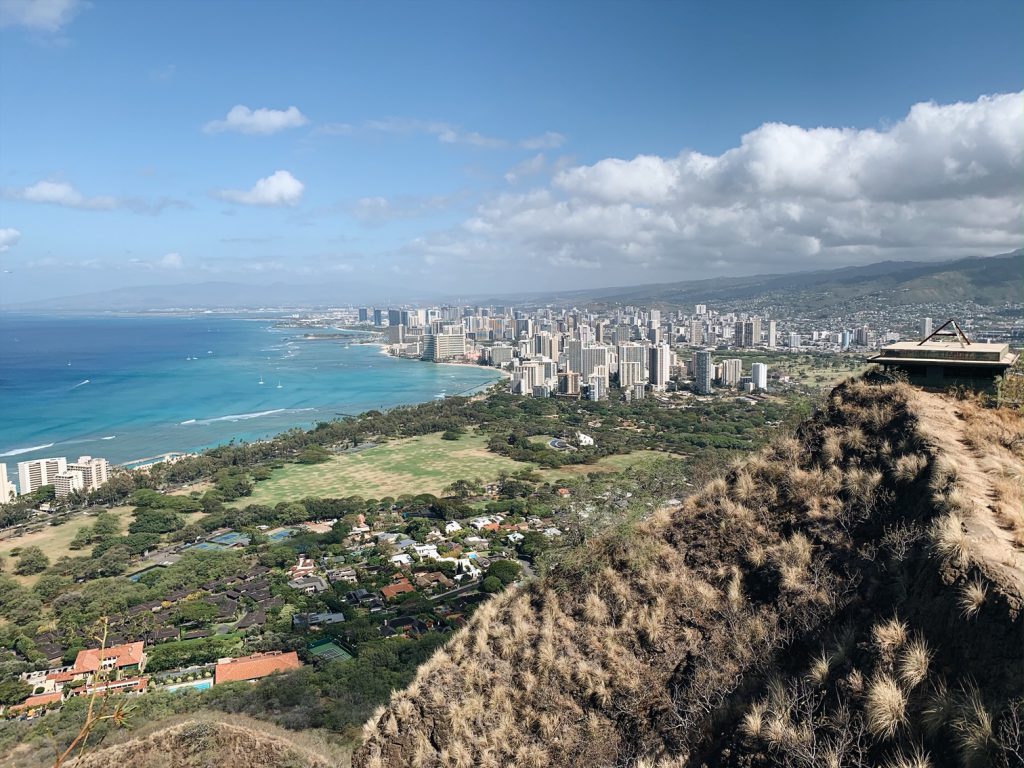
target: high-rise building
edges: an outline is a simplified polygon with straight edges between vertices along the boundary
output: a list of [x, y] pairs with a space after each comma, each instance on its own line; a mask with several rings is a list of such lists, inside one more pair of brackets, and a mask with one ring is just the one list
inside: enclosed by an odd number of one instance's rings
[[738, 347], [754, 347], [759, 345], [761, 341], [761, 319], [757, 316], [744, 321], [736, 321], [734, 325], [734, 345]]
[[494, 345], [488, 349], [488, 353], [489, 359], [492, 365], [499, 367], [506, 365], [512, 361], [513, 357], [513, 347], [509, 345]]
[[597, 368], [588, 378], [588, 398], [594, 401], [607, 399], [608, 394], [607, 373], [607, 368], [604, 366], [597, 366]]
[[696, 391], [700, 394], [711, 394], [712, 390], [711, 384], [712, 380], [714, 365], [713, 367], [711, 352], [706, 350], [694, 352], [693, 363], [695, 386]]
[[699, 320], [691, 320], [689, 324], [689, 332], [688, 336], [689, 344], [693, 346], [699, 346], [704, 344], [704, 333], [703, 322]]
[[707, 306], [704, 304], [695, 304], [695, 315], [702, 316], [707, 314]]
[[801, 338], [800, 334], [791, 332], [788, 336], [788, 346], [791, 348], [799, 348], [801, 345]]
[[925, 339], [932, 334], [933, 330], [931, 317], [923, 317], [920, 323], [920, 335], [921, 339]]
[[389, 344], [402, 344], [405, 340], [405, 325], [400, 323], [389, 324], [387, 331], [387, 339]]
[[776, 340], [777, 334], [777, 324], [775, 320], [769, 320], [767, 326], [767, 347], [770, 349], [775, 349], [777, 344]]
[[360, 307], [358, 310], [358, 322], [363, 323], [368, 322], [370, 310], [365, 307]]
[[721, 380], [724, 386], [734, 387], [738, 385], [742, 376], [742, 360], [737, 358], [724, 360], [722, 364], [722, 371]]
[[755, 390], [762, 391], [767, 391], [767, 380], [768, 368], [766, 364], [762, 363], [754, 363], [752, 366], [751, 379]]
[[619, 386], [624, 389], [638, 383], [644, 384], [643, 368], [639, 362], [629, 361], [624, 362], [620, 359], [619, 364]]
[[383, 327], [383, 310], [375, 308], [372, 313], [373, 319], [373, 325], [376, 327]]
[[628, 342], [617, 345], [617, 353], [621, 386], [622, 368], [623, 363], [638, 363], [641, 369], [639, 381], [647, 381], [648, 377], [648, 351], [649, 347], [646, 344]]
[[96, 458], [89, 456], [80, 456], [77, 462], [67, 464], [68, 472], [77, 471], [83, 476], [83, 489], [87, 492], [96, 490], [107, 481], [109, 474], [109, 462], [103, 458]]
[[8, 476], [6, 464], [0, 462], [0, 504], [10, 503], [17, 495], [17, 488], [15, 484], [11, 482]]
[[599, 367], [603, 367], [604, 371], [603, 377], [606, 388], [608, 383], [608, 371], [610, 367], [609, 348], [604, 346], [587, 344], [580, 349], [581, 361], [579, 372], [583, 380], [588, 381], [590, 377]]
[[397, 325], [402, 324], [402, 314], [401, 310], [395, 309], [388, 309], [387, 313], [389, 325]]
[[462, 326], [446, 325], [440, 333], [427, 334], [423, 338], [423, 346], [422, 359], [434, 362], [442, 362], [466, 355], [466, 337]]
[[662, 343], [649, 348], [649, 379], [652, 386], [655, 390], [664, 391], [667, 387], [670, 376], [671, 356], [671, 350], [668, 344]]
[[58, 498], [63, 498], [68, 496], [77, 491], [85, 491], [84, 479], [81, 472], [73, 470], [68, 471], [57, 474], [54, 481], [55, 495]]
[[22, 494], [32, 493], [43, 486], [55, 484], [57, 476], [67, 471], [66, 457], [31, 460], [18, 463], [19, 480], [18, 485]]
[[635, 383], [632, 387], [632, 395], [633, 399], [644, 399], [646, 392], [646, 385], [643, 383]]
[[572, 370], [558, 373], [558, 392], [564, 395], [579, 396], [581, 387], [580, 382], [580, 374]]

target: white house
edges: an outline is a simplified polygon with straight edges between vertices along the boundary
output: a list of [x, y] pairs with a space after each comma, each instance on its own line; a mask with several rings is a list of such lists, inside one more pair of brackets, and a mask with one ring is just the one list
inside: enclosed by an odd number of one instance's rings
[[446, 533], [451, 534], [462, 530], [462, 526], [456, 521], [450, 521], [446, 524], [445, 529]]
[[523, 534], [518, 532], [513, 532], [507, 536], [507, 539], [510, 543], [515, 544], [522, 541], [525, 538]]
[[393, 564], [401, 566], [406, 565], [411, 565], [413, 562], [412, 557], [408, 554], [403, 552], [392, 556], [390, 560]]

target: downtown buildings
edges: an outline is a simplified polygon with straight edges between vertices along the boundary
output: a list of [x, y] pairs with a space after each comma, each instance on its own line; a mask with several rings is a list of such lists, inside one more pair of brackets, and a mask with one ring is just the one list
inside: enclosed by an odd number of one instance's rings
[[[77, 492], [87, 493], [96, 490], [108, 480], [110, 469], [107, 459], [82, 456], [75, 462], [69, 463], [65, 457], [43, 458], [18, 463], [18, 486], [22, 495], [33, 493], [43, 486], [53, 485], [57, 498], [63, 498]], [[0, 465], [3, 470], [4, 479], [6, 482], [6, 466]]]

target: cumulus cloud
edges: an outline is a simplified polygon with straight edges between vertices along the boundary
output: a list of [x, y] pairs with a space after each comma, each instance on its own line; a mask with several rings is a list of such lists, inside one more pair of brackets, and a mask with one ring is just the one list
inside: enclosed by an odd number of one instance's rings
[[247, 134], [268, 135], [290, 128], [301, 127], [309, 122], [297, 107], [291, 106], [284, 110], [261, 108], [253, 110], [244, 105], [235, 105], [227, 114], [226, 119], [210, 121], [202, 129], [207, 133], [214, 133], [233, 131]]
[[[743, 136], [738, 145], [716, 156], [687, 150], [674, 157], [642, 155], [630, 159], [610, 158], [558, 171], [549, 184], [522, 194], [502, 194], [482, 204], [460, 230], [463, 240], [487, 243], [484, 252], [527, 254], [555, 265], [583, 266], [597, 261], [610, 268], [653, 268], [677, 274], [683, 267], [739, 271], [804, 268], [894, 258], [940, 258], [1020, 247], [1024, 196], [1024, 92], [981, 97], [972, 102], [941, 105], [929, 102], [914, 105], [903, 119], [881, 130], [764, 124]], [[509, 181], [519, 178], [514, 168]]]
[[302, 197], [305, 185], [286, 170], [278, 170], [268, 177], [259, 179], [251, 189], [245, 190], [221, 190], [216, 194], [222, 199], [241, 204], [263, 206], [294, 206], [298, 204]]
[[6, 252], [20, 241], [21, 237], [21, 232], [14, 228], [0, 228], [0, 253]]
[[66, 26], [86, 4], [78, 0], [0, 0], [0, 27], [19, 26], [38, 31], [56, 33]]
[[504, 177], [509, 184], [515, 184], [525, 178], [534, 176], [544, 171], [547, 165], [547, 161], [544, 153], [540, 153], [517, 164], [506, 173]]

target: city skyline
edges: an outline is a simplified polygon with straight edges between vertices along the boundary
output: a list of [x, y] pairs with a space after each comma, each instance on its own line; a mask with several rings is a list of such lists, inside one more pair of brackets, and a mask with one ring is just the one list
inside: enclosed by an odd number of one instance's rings
[[[0, 304], [111, 288], [231, 280], [259, 285], [329, 283], [376, 295], [473, 294], [530, 290], [538, 284], [563, 289], [836, 267], [892, 259], [936, 259], [997, 253], [1019, 247], [1024, 139], [1016, 129], [1024, 112], [1014, 33], [1024, 16], [1019, 4], [775, 4], [583, 6], [408, 4], [391, 13], [357, 4], [245, 5], [219, 2], [184, 15], [171, 3], [123, 4], [50, 0], [32, 5], [12, 0], [0, 4], [0, 90], [8, 116], [0, 122]], [[955, 34], [962, 56], [949, 57], [949, 35]]]

